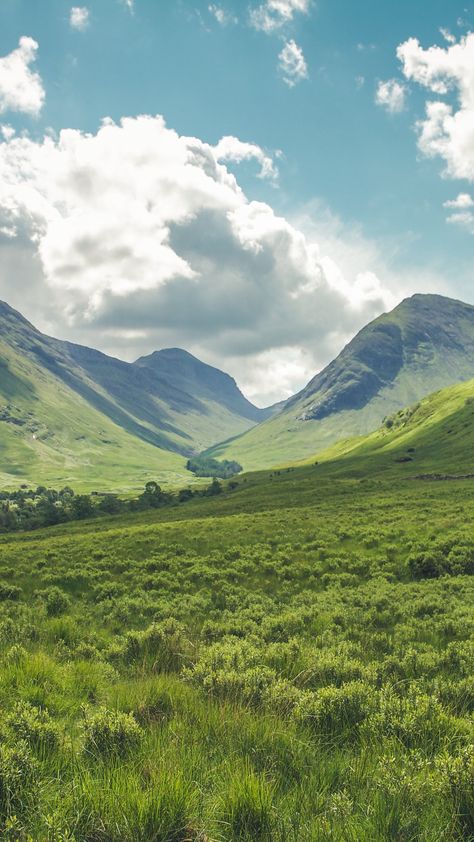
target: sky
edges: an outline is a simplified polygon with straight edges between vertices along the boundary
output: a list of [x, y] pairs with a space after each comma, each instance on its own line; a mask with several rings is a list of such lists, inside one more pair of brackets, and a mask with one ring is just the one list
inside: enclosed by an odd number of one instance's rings
[[91, 0], [83, 5], [59, 0], [2, 0], [0, 7], [0, 296], [46, 332], [129, 360], [163, 347], [182, 347], [233, 375], [247, 396], [262, 406], [297, 392], [367, 322], [415, 292], [440, 293], [474, 303], [474, 2], [451, 0], [243, 0]]

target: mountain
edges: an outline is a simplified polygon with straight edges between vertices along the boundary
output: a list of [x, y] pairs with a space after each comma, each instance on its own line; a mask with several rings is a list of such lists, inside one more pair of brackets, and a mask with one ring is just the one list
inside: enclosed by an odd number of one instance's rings
[[474, 479], [474, 379], [441, 390], [426, 397], [410, 407], [401, 410], [386, 419], [381, 428], [365, 437], [347, 440], [334, 445], [319, 455], [316, 467], [328, 475], [350, 477], [400, 476], [407, 478], [426, 478], [451, 479], [455, 477], [469, 477]]
[[85, 487], [124, 487], [150, 477], [186, 482], [190, 475], [185, 470], [185, 457], [231, 435], [241, 433], [267, 414], [246, 401], [233, 379], [178, 349], [160, 352], [132, 363], [121, 361], [93, 349], [45, 336], [9, 305], [0, 301], [0, 483], [6, 484], [26, 478], [30, 482], [59, 484], [67, 482]]
[[136, 361], [135, 365], [150, 369], [160, 376], [161, 380], [180, 390], [204, 401], [211, 401], [219, 404], [234, 415], [253, 423], [257, 423], [264, 420], [272, 414], [272, 409], [259, 409], [246, 399], [231, 376], [214, 367], [204, 363], [186, 351], [178, 348], [171, 348], [157, 351]]
[[236, 439], [211, 448], [210, 452], [214, 457], [236, 459], [247, 469], [255, 469], [307, 458], [323, 450], [336, 441], [377, 429], [384, 417], [418, 400], [429, 393], [454, 383], [474, 378], [474, 307], [442, 296], [417, 294], [405, 300], [391, 312], [380, 316], [360, 331], [333, 362], [311, 380], [303, 390], [286, 403], [282, 411]]

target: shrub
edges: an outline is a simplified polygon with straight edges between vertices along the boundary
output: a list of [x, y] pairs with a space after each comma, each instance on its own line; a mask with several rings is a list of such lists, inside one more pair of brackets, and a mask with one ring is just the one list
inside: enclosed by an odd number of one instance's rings
[[86, 752], [92, 755], [101, 757], [114, 756], [124, 757], [137, 749], [140, 745], [143, 734], [142, 730], [131, 714], [100, 708], [99, 710], [87, 718], [84, 727], [84, 748]]
[[461, 834], [459, 838], [470, 840], [474, 838], [474, 748], [471, 746], [466, 748], [455, 758], [448, 757], [440, 762], [443, 783], [446, 791], [450, 794], [454, 804], [454, 811]]
[[195, 683], [201, 686], [207, 691], [213, 694], [231, 699], [239, 699], [253, 703], [259, 703], [276, 679], [275, 671], [263, 664], [263, 654], [259, 649], [240, 639], [230, 638], [207, 647], [196, 664], [186, 674]]
[[445, 572], [446, 568], [445, 561], [439, 552], [433, 551], [424, 551], [409, 555], [407, 559], [407, 565], [409, 570], [414, 577], [419, 579], [430, 578], [437, 578]]
[[7, 718], [7, 723], [18, 737], [23, 740], [31, 747], [38, 751], [48, 752], [53, 751], [58, 747], [60, 739], [59, 730], [46, 710], [37, 708], [27, 702], [18, 702], [15, 706], [13, 710]]
[[339, 687], [327, 686], [315, 693], [308, 691], [303, 692], [294, 710], [295, 718], [301, 722], [308, 725], [315, 731], [324, 735], [336, 735], [356, 727], [365, 720], [370, 710], [371, 687], [360, 681], [353, 681]]
[[18, 601], [21, 597], [22, 593], [22, 589], [17, 586], [1, 580], [0, 585], [0, 601]]
[[56, 617], [66, 612], [70, 605], [70, 600], [67, 594], [57, 586], [52, 586], [52, 587], [42, 592], [41, 595], [44, 600], [47, 615], [51, 617]]
[[25, 800], [25, 796], [31, 789], [35, 775], [36, 766], [25, 743], [20, 743], [13, 747], [0, 744], [0, 815], [4, 819], [20, 809]]
[[458, 722], [454, 717], [448, 715], [437, 701], [431, 697], [413, 690], [406, 696], [397, 696], [391, 689], [380, 694], [379, 701], [379, 710], [371, 716], [367, 724], [367, 731], [375, 736], [382, 734], [395, 738], [407, 748], [412, 749], [424, 748], [434, 751], [438, 750], [446, 739], [452, 739], [459, 735]]
[[183, 664], [188, 646], [183, 629], [173, 618], [160, 623], [154, 623], [142, 632], [129, 632], [126, 636], [121, 650], [123, 659], [128, 663], [141, 663], [142, 667], [158, 673], [163, 672], [179, 672]]

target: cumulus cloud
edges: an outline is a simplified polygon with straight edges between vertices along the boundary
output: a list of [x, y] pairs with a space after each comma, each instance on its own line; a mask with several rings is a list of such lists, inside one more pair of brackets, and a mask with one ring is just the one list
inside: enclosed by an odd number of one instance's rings
[[233, 162], [238, 164], [244, 161], [255, 160], [259, 163], [261, 168], [258, 177], [275, 181], [278, 176], [278, 170], [271, 156], [267, 155], [258, 145], [241, 141], [237, 138], [232, 136], [224, 136], [214, 148], [216, 160], [220, 162], [223, 161]]
[[70, 13], [70, 26], [74, 29], [81, 31], [83, 31], [88, 27], [90, 14], [87, 7], [78, 7], [76, 6], [71, 8]]
[[44, 103], [45, 93], [40, 75], [29, 67], [35, 62], [38, 48], [37, 42], [32, 38], [23, 35], [20, 39], [18, 48], [9, 54], [0, 58], [0, 114], [10, 111], [20, 112], [33, 116], [38, 116]]
[[406, 88], [404, 84], [395, 79], [391, 79], [386, 81], [380, 81], [377, 87], [375, 99], [377, 105], [383, 107], [392, 114], [399, 113], [405, 108]]
[[461, 193], [453, 200], [449, 200], [445, 202], [443, 206], [450, 209], [466, 209], [474, 207], [474, 201], [469, 193]]
[[455, 199], [444, 202], [442, 205], [450, 211], [447, 217], [447, 222], [458, 226], [468, 231], [469, 233], [474, 234], [474, 205], [474, 201], [471, 195], [467, 193], [459, 193]]
[[299, 82], [308, 78], [308, 70], [306, 61], [302, 49], [298, 46], [294, 40], [287, 41], [279, 55], [279, 68], [284, 81], [289, 87], [293, 87]]
[[446, 47], [432, 46], [425, 50], [416, 38], [411, 38], [399, 46], [397, 51], [406, 79], [417, 83], [428, 90], [430, 95], [425, 107], [425, 117], [417, 125], [419, 135], [418, 142], [419, 148], [426, 157], [441, 157], [445, 163], [445, 176], [474, 181], [474, 32], [469, 34]]
[[349, 273], [337, 263], [337, 248], [322, 249], [314, 235], [279, 215], [265, 202], [250, 201], [224, 162], [254, 159], [262, 169], [267, 155], [256, 146], [226, 137], [214, 147], [197, 138], [181, 136], [167, 127], [162, 117], [125, 118], [118, 125], [106, 119], [95, 135], [69, 129], [41, 141], [14, 135], [0, 143], [0, 225], [3, 235], [0, 268], [0, 295], [10, 288], [13, 273], [19, 290], [29, 288], [21, 302], [36, 302], [32, 316], [37, 320], [36, 305], [40, 301], [51, 332], [67, 336], [128, 356], [168, 345], [182, 345], [232, 372], [257, 395], [269, 397], [267, 364], [271, 354], [283, 383], [272, 383], [272, 399], [304, 384], [299, 379], [325, 363], [352, 332], [395, 300], [374, 265], [361, 264], [356, 274], [348, 260]]
[[221, 26], [226, 26], [237, 23], [237, 18], [231, 13], [222, 7], [215, 4], [211, 4], [207, 7], [209, 12]]
[[474, 213], [469, 211], [463, 211], [450, 214], [447, 218], [447, 222], [458, 226], [466, 230], [471, 234], [474, 234]]
[[292, 21], [295, 14], [300, 13], [306, 14], [309, 10], [310, 4], [310, 0], [265, 0], [265, 2], [250, 11], [250, 23], [255, 29], [263, 31], [267, 33], [273, 33]]

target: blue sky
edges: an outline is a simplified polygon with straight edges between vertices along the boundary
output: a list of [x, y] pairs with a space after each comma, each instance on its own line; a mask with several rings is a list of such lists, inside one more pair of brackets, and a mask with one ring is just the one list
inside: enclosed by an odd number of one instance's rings
[[[291, 0], [230, 0], [212, 3], [190, 0], [93, 0], [79, 5], [88, 16], [82, 28], [71, 26], [71, 3], [60, 0], [3, 0], [0, 10], [0, 57], [11, 55], [23, 35], [34, 39], [38, 46], [32, 68], [41, 78], [45, 102], [35, 115], [4, 107], [0, 121], [40, 144], [44, 135], [70, 128], [95, 135], [106, 116], [118, 124], [122, 116], [162, 115], [171, 130], [214, 147], [224, 135], [254, 144], [273, 160], [279, 179], [258, 178], [259, 164], [255, 156], [241, 163], [229, 159], [225, 166], [235, 175], [247, 201], [264, 203], [322, 249], [346, 276], [353, 260], [358, 272], [376, 274], [383, 290], [362, 303], [353, 301], [352, 313], [324, 333], [323, 326], [339, 308], [336, 301], [314, 323], [321, 340], [316, 343], [307, 324], [299, 336], [279, 338], [253, 320], [237, 325], [219, 329], [220, 313], [216, 307], [214, 332], [211, 318], [201, 313], [201, 328], [173, 317], [155, 327], [142, 314], [152, 306], [149, 289], [106, 290], [92, 305], [67, 283], [68, 315], [64, 321], [64, 303], [46, 256], [35, 251], [38, 241], [19, 224], [16, 238], [8, 237], [8, 267], [15, 256], [23, 273], [31, 258], [34, 294], [25, 297], [26, 280], [13, 290], [10, 279], [1, 279], [0, 293], [43, 326], [129, 358], [158, 344], [183, 344], [216, 364], [229, 368], [261, 403], [299, 387], [362, 322], [406, 294], [418, 291], [441, 291], [474, 302], [472, 271], [474, 221], [467, 198], [462, 209], [443, 206], [461, 196], [470, 196], [470, 169], [442, 155], [429, 156], [421, 147], [416, 122], [424, 119], [426, 104], [440, 95], [421, 80], [420, 62], [426, 68], [432, 59], [424, 51], [435, 45], [446, 53], [474, 28], [474, 5], [463, 0], [426, 0], [390, 2], [326, 0], [291, 5]], [[294, 44], [304, 58], [306, 71], [284, 80], [280, 57], [287, 44]], [[412, 38], [418, 39], [423, 54], [411, 74], [397, 55], [397, 48]], [[376, 104], [378, 86], [386, 81], [400, 85], [400, 99]], [[186, 242], [181, 256], [199, 275], [205, 262], [200, 254], [198, 270], [192, 262], [195, 247]], [[228, 270], [223, 246], [219, 267], [213, 242], [213, 274]], [[258, 10], [276, 25], [258, 28], [250, 16]], [[457, 107], [459, 91], [454, 83], [442, 99]], [[53, 292], [46, 308], [38, 273]], [[253, 329], [268, 338], [260, 343], [248, 339]], [[136, 323], [123, 317], [126, 311], [134, 311]], [[282, 20], [280, 2], [291, 10]], [[413, 49], [406, 48], [406, 62], [412, 61]], [[264, 294], [273, 296], [270, 280]], [[21, 236], [26, 247], [19, 257]], [[466, 52], [468, 73], [472, 52]], [[180, 309], [178, 291], [173, 304]]]

